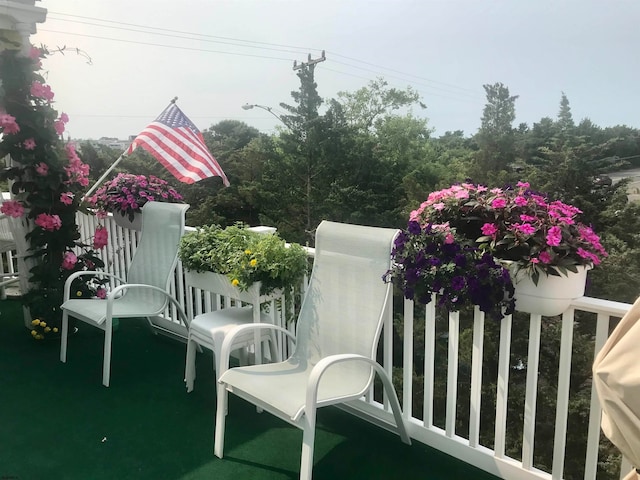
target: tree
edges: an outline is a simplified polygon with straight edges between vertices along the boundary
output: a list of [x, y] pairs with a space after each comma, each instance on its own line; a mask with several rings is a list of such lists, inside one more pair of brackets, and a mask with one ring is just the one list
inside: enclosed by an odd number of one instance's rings
[[506, 171], [508, 167], [515, 159], [515, 152], [514, 143], [515, 139], [514, 130], [512, 125], [515, 119], [515, 102], [518, 96], [511, 96], [508, 88], [501, 83], [496, 83], [492, 85], [483, 85], [486, 93], [487, 102], [484, 108], [480, 129], [476, 135], [476, 139], [479, 149], [476, 159], [474, 173], [474, 180], [487, 182], [491, 179], [496, 177], [500, 171]]

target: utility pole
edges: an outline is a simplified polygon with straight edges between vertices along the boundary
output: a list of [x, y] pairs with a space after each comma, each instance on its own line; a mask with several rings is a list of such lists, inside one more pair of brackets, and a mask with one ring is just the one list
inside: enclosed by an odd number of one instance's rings
[[322, 50], [321, 57], [316, 59], [312, 59], [310, 53], [308, 56], [308, 60], [307, 62], [303, 62], [299, 64], [294, 59], [293, 67], [293, 71], [298, 70], [308, 66], [311, 66], [324, 61], [326, 60], [325, 52], [326, 51]]

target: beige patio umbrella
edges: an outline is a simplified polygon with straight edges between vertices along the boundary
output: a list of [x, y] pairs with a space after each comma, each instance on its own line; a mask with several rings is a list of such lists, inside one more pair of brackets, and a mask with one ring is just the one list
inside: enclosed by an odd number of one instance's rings
[[[593, 367], [593, 379], [603, 412], [601, 427], [603, 432], [636, 468], [640, 468], [640, 303], [639, 297], [615, 329], [595, 359]], [[640, 474], [632, 470], [624, 479], [640, 479]]]

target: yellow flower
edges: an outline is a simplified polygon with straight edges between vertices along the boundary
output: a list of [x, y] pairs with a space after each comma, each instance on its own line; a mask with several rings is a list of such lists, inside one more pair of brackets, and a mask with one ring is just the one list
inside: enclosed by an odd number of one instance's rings
[[77, 291], [76, 294], [79, 298], [80, 297], [82, 296], [82, 291]]
[[247, 249], [245, 250], [245, 254], [250, 255], [252, 253], [251, 250]]
[[53, 330], [54, 333], [57, 333], [58, 332], [58, 328], [56, 327], [54, 327]]
[[51, 331], [51, 328], [47, 326], [44, 330], [47, 334], [48, 333]]
[[34, 337], [38, 340], [42, 340], [44, 337], [45, 336], [39, 334]]
[[253, 267], [255, 267], [257, 263], [257, 260], [256, 259], [252, 259], [250, 262], [250, 265]]
[[35, 337], [36, 337], [37, 333], [37, 331], [35, 330], [31, 330], [31, 335]]
[[36, 326], [40, 324], [40, 320], [39, 319], [35, 319], [31, 321], [32, 325]]
[[233, 286], [238, 286], [240, 282], [239, 281], [238, 279], [233, 279], [231, 283], [232, 283]]
[[41, 320], [40, 325], [41, 327], [45, 328], [47, 326], [46, 322], [42, 322]]

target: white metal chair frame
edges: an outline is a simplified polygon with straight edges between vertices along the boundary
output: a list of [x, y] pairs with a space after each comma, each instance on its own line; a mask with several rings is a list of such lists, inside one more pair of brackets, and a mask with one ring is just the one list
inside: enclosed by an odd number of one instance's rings
[[[166, 235], [166, 232], [155, 230], [164, 230], [166, 226], [156, 224], [153, 219], [145, 219], [148, 214], [172, 216], [179, 218], [178, 232], [172, 232], [176, 243], [169, 255], [173, 254], [173, 260], [166, 265], [166, 271], [161, 272], [165, 287], [142, 283], [130, 283], [115, 274], [99, 271], [82, 271], [73, 274], [65, 281], [61, 339], [60, 361], [66, 363], [69, 325], [68, 317], [70, 315], [105, 332], [103, 363], [103, 385], [109, 387], [114, 307], [126, 297], [128, 291], [143, 291], [161, 294], [163, 301], [151, 306], [148, 310], [141, 309], [126, 311], [118, 310], [115, 315], [120, 318], [147, 317], [152, 330], [156, 328], [149, 318], [163, 313], [169, 303], [175, 306], [180, 318], [188, 329], [189, 320], [179, 302], [168, 292], [171, 276], [177, 263], [178, 242], [184, 231], [185, 213], [190, 205], [155, 202], [149, 202], [143, 206], [143, 226], [140, 242], [132, 260], [128, 279], [139, 262], [144, 260], [143, 256], [145, 247], [151, 250], [153, 246], [153, 239], [149, 240], [151, 234]], [[97, 275], [112, 279], [121, 284], [111, 290], [105, 300], [87, 299], [81, 300], [71, 299], [70, 291], [72, 282], [77, 278], [86, 275]], [[92, 311], [81, 310], [80, 308], [87, 301], [97, 308]]]
[[[309, 287], [302, 306], [297, 325], [296, 348], [288, 360], [279, 363], [229, 369], [229, 355], [236, 335], [242, 335], [253, 329], [269, 329], [279, 331], [290, 338], [294, 336], [282, 327], [263, 323], [238, 326], [227, 335], [222, 346], [222, 362], [217, 395], [217, 405], [214, 444], [214, 455], [223, 458], [225, 424], [229, 391], [303, 430], [303, 441], [300, 472], [300, 480], [310, 480], [312, 476], [316, 418], [316, 412], [319, 407], [356, 400], [369, 391], [376, 373], [380, 376], [395, 419], [397, 432], [404, 443], [411, 444], [392, 382], [384, 368], [376, 362], [375, 355], [384, 317], [389, 313], [392, 292], [390, 284], [383, 285], [382, 276], [390, 264], [390, 253], [396, 230], [340, 224], [324, 221], [317, 229], [316, 259]], [[320, 267], [335, 274], [327, 279], [327, 274], [317, 279], [316, 274], [324, 254], [331, 257], [332, 251], [323, 252], [325, 242], [341, 251], [335, 256], [359, 256], [359, 262], [365, 260], [355, 246], [367, 241], [376, 256], [374, 264], [382, 269], [375, 274], [379, 287], [367, 271], [368, 286], [383, 294], [384, 298], [369, 298], [370, 310], [367, 320], [369, 324], [365, 338], [358, 346], [352, 345], [356, 353], [346, 351], [326, 354], [322, 350], [331, 349], [322, 337], [322, 318], [315, 318], [323, 302], [345, 306], [342, 302], [349, 299], [348, 290], [349, 281], [330, 271], [330, 266]], [[281, 392], [280, 407], [272, 404], [269, 397], [278, 387], [269, 388], [268, 381], [281, 380], [288, 372], [295, 376], [290, 381], [295, 389], [286, 398], [296, 397], [295, 406], [285, 405], [283, 398], [288, 392]], [[331, 292], [341, 298], [325, 298], [317, 293], [331, 277], [340, 284], [344, 280], [345, 286]], [[355, 245], [350, 249], [342, 244], [342, 239], [349, 239]], [[302, 406], [297, 402], [304, 390], [304, 400]], [[380, 310], [374, 320], [372, 311], [380, 306]], [[343, 323], [362, 319], [342, 318]], [[331, 382], [342, 383], [332, 390]], [[358, 262], [346, 268], [358, 269]], [[326, 374], [331, 378], [322, 383]], [[364, 363], [364, 369], [356, 367]], [[347, 370], [340, 369], [343, 364]]]

